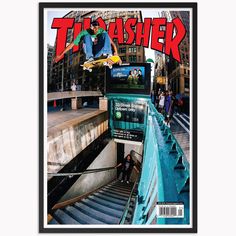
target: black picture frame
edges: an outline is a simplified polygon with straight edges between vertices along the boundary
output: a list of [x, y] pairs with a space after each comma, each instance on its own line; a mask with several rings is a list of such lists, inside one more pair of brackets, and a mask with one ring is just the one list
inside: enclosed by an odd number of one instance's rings
[[[94, 2], [81, 3], [61, 2], [56, 3], [42, 2], [39, 5], [39, 80], [39, 174], [39, 206], [39, 233], [197, 233], [197, 3], [195, 2], [155, 2], [140, 2], [136, 3], [130, 2], [125, 3], [113, 2], [100, 2], [102, 3]], [[46, 94], [44, 94], [44, 62], [45, 64], [44, 58], [44, 9], [51, 8], [86, 8], [90, 9], [95, 8], [105, 8], [105, 7], [118, 9], [121, 8], [134, 8], [132, 7], [141, 8], [188, 8], [192, 9], [192, 62], [192, 114], [191, 120], [192, 122], [192, 166], [193, 164], [192, 173], [192, 228], [123, 228], [121, 227], [109, 228], [45, 228], [43, 223], [44, 215], [44, 167], [44, 148], [45, 150], [44, 141], [44, 101], [46, 98]]]

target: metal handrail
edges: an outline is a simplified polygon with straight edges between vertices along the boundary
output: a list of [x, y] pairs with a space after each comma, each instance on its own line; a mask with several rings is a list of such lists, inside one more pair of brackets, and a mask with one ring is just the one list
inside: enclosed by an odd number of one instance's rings
[[71, 177], [84, 174], [89, 174], [93, 173], [106, 171], [108, 170], [115, 169], [116, 167], [116, 166], [114, 167], [101, 168], [97, 169], [90, 169], [82, 172], [70, 173], [49, 173], [47, 174], [53, 177], [56, 177], [67, 176]]
[[142, 157], [144, 156], [134, 150], [131, 150], [131, 152], [133, 152], [137, 154]]
[[135, 187], [138, 181], [138, 176], [133, 186], [127, 202], [125, 206], [125, 209], [124, 210], [120, 221], [119, 224], [124, 224], [124, 222], [126, 218], [128, 211], [130, 203], [130, 201], [132, 197]]

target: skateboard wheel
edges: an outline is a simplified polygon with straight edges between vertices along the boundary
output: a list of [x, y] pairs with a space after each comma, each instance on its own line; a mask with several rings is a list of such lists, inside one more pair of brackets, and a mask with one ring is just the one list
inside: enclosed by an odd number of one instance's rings
[[112, 65], [109, 65], [109, 69], [112, 69]]
[[92, 71], [91, 67], [90, 69], [88, 69], [89, 72], [93, 72]]
[[83, 67], [83, 70], [86, 70], [86, 67]]
[[104, 67], [105, 66], [109, 64], [106, 62], [103, 63]]

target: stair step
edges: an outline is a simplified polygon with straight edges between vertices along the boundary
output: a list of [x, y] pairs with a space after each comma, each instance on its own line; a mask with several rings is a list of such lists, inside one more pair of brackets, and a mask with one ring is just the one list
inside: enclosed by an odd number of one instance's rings
[[60, 209], [59, 209], [55, 211], [53, 215], [54, 219], [55, 217], [57, 222], [58, 221], [61, 224], [80, 224], [79, 222], [70, 216], [62, 210]]
[[120, 187], [124, 189], [131, 190], [133, 186], [134, 185], [130, 183], [128, 184], [124, 182], [123, 183], [119, 182], [116, 183], [112, 186], [115, 186]]
[[102, 199], [110, 202], [116, 204], [125, 206], [123, 205], [125, 205], [127, 201], [116, 199], [112, 197], [104, 195], [104, 194], [96, 192], [97, 193], [92, 194], [95, 196]]
[[105, 188], [101, 188], [107, 191], [110, 191], [116, 194], [118, 193], [119, 194], [125, 197], [130, 195], [130, 191], [125, 191], [118, 189], [110, 187], [103, 187]]
[[98, 203], [89, 199], [85, 199], [81, 201], [88, 206], [100, 211], [106, 214], [109, 214], [114, 217], [120, 218], [122, 216], [123, 212], [109, 207], [105, 205]]
[[119, 180], [118, 182], [110, 184], [110, 185], [115, 186], [116, 186], [126, 189], [130, 189], [132, 185], [133, 184], [127, 184], [126, 182], [122, 182], [122, 184]]
[[100, 198], [94, 195], [90, 196], [87, 198], [98, 203], [105, 206], [118, 210], [123, 212], [124, 208], [124, 206], [119, 204], [116, 204]]
[[81, 211], [87, 215], [89, 215], [89, 216], [97, 219], [98, 220], [103, 222], [107, 224], [118, 224], [119, 222], [119, 218], [117, 217], [112, 216], [108, 213], [109, 214], [106, 214], [100, 211], [95, 209], [91, 206], [88, 206], [82, 202], [78, 202], [80, 203], [75, 203], [74, 206]]
[[125, 197], [118, 194], [112, 193], [107, 191], [101, 190], [97, 192], [100, 193], [106, 196], [112, 197], [119, 200], [126, 201], [127, 203], [128, 197], [128, 196]]
[[132, 191], [131, 190], [127, 190], [116, 186], [109, 186], [108, 188], [113, 190], [119, 192], [123, 193], [128, 194]]
[[65, 211], [69, 214], [74, 218], [83, 224], [105, 224], [104, 222], [94, 219], [94, 218], [87, 215], [76, 208], [77, 207], [71, 206], [67, 206], [65, 209]]

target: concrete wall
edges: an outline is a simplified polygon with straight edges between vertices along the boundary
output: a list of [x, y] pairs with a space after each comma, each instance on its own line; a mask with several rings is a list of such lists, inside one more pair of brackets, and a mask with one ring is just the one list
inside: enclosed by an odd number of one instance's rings
[[108, 129], [107, 113], [103, 112], [95, 116], [89, 117], [85, 120], [81, 122], [76, 121], [72, 120], [69, 124], [63, 125], [58, 129], [53, 132], [49, 132], [47, 139], [47, 169], [48, 173], [56, 173], [60, 170], [91, 143], [103, 133]]
[[[124, 156], [126, 156], [131, 152], [129, 151], [133, 150], [140, 154], [141, 155], [142, 155], [143, 147], [143, 145], [126, 144], [125, 144], [124, 151]], [[142, 158], [138, 155], [135, 155], [134, 161], [136, 161], [135, 158], [139, 160], [139, 162], [142, 162]]]
[[102, 96], [102, 93], [99, 91], [68, 91], [64, 92], [56, 92], [48, 93], [47, 100], [50, 101], [66, 98], [81, 97], [87, 97], [94, 96], [99, 97], [97, 96]]
[[[112, 180], [116, 178], [117, 171], [116, 172], [116, 169], [112, 170], [94, 173], [82, 175], [72, 186], [67, 192], [58, 202], [62, 202], [82, 195], [92, 191], [112, 181]], [[117, 162], [117, 149], [116, 144], [114, 141], [110, 141], [108, 144], [93, 162], [88, 168], [89, 169], [93, 169], [111, 167], [116, 166]]]

